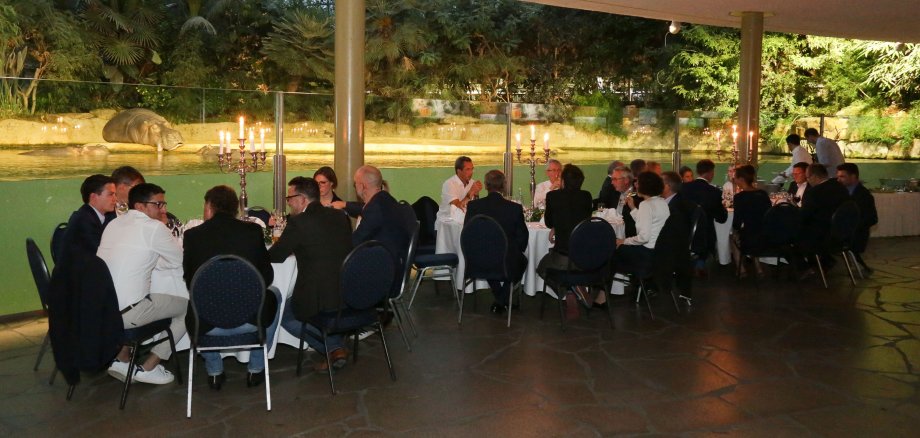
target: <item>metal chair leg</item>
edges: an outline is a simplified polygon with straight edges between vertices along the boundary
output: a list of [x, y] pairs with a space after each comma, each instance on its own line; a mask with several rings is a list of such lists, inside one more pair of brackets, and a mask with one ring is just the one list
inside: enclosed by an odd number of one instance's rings
[[[172, 333], [170, 329], [166, 330], [168, 340], [172, 353], [171, 357], [177, 357], [177, 352], [175, 344], [175, 340]], [[182, 376], [181, 367], [178, 359], [174, 360], [175, 366], [175, 380], [177, 385], [181, 387]]]
[[194, 363], [194, 358], [197, 352], [195, 346], [192, 346], [189, 352], [188, 378], [187, 387], [187, 418], [191, 418], [192, 398], [193, 375]]
[[[326, 330], [323, 328], [322, 333], [325, 359], [327, 363], [327, 369], [331, 390], [333, 395], [337, 395], [336, 394], [333, 377], [333, 368], [331, 362], [330, 353], [328, 347]], [[379, 326], [381, 333], [382, 331], [382, 326]]]
[[297, 376], [300, 376], [302, 372], [302, 367], [304, 347], [304, 339], [306, 332], [305, 327], [307, 323], [302, 323], [299, 339], [300, 340], [299, 344], [298, 353], [296, 373]]
[[[462, 288], [459, 293], [459, 307], [458, 326], [462, 325], [463, 303], [465, 296], [465, 292], [467, 285], [466, 279], [463, 283]], [[475, 299], [475, 294], [474, 297]]]
[[136, 364], [137, 354], [140, 347], [139, 343], [134, 343], [131, 347], [131, 351], [132, 351], [127, 374], [125, 380], [120, 402], [119, 409], [123, 410], [125, 405], [128, 394], [135, 370], [139, 365]]
[[50, 338], [48, 333], [46, 333], [41, 346], [35, 363], [32, 371], [37, 371], [50, 342]]
[[264, 372], [265, 376], [266, 398], [267, 407], [267, 411], [271, 411], [271, 407], [270, 374], [269, 370], [268, 349], [267, 344], [262, 344], [263, 351], [263, 355], [265, 364]]
[[847, 255], [847, 251], [842, 251], [841, 254], [845, 263], [845, 265], [848, 271], [848, 273], [850, 277], [852, 285], [855, 286], [856, 282], [855, 278], [849, 259]]
[[513, 297], [515, 288], [513, 283], [511, 283], [508, 288], [509, 290], [508, 302], [507, 313], [507, 328], [510, 328], [511, 322], [511, 318], [513, 303]]
[[401, 306], [402, 309], [401, 312], [405, 317], [408, 322], [409, 327], [412, 332], [414, 337], [418, 338], [418, 334], [414, 320], [409, 310], [405, 304], [402, 300], [398, 300], [394, 305], [397, 306]]
[[847, 250], [846, 253], [848, 253], [853, 261], [860, 279], [864, 279], [866, 278], [862, 269], [862, 267], [852, 250]]
[[392, 381], [396, 381], [397, 379], [392, 363], [389, 353], [385, 338], [383, 331], [382, 325], [378, 322], [377, 324], [378, 328], [378, 332], [380, 336], [382, 345]]
[[820, 256], [817, 254], [815, 254], [815, 259], [817, 263], [817, 265], [819, 269], [819, 273], [824, 287], [826, 289], [828, 288], [828, 284], [826, 278], [821, 261], [820, 260]]
[[393, 317], [406, 346], [407, 350], [411, 352], [411, 346], [405, 332], [403, 325], [402, 316], [396, 307], [392, 299], [387, 299], [386, 301], [390, 311], [392, 311], [394, 316]]
[[426, 273], [426, 267], [420, 270], [416, 270], [416, 276], [413, 281], [412, 288], [411, 296], [408, 308], [411, 309], [415, 299], [421, 280], [422, 281], [425, 271]]
[[644, 295], [648, 310], [650, 314], [650, 317], [653, 321], [655, 318], [651, 306], [650, 301], [647, 290], [644, 280], [640, 278], [639, 281], [640, 284], [637, 299], [638, 303], [638, 297]]

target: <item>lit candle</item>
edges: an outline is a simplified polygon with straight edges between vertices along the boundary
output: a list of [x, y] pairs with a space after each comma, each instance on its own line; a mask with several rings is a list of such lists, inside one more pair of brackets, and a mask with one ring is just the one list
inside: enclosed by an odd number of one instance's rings
[[720, 144], [721, 131], [717, 131], [715, 135], [716, 135], [717, 144], [721, 145]]
[[260, 152], [264, 152], [265, 150], [265, 129], [260, 129]]
[[738, 133], [733, 131], [732, 135], [733, 142], [736, 146], [737, 144]]
[[250, 129], [249, 134], [249, 151], [251, 152], [255, 152], [254, 129]]
[[522, 147], [521, 144], [521, 134], [518, 132], [516, 135], [516, 149], [518, 153], [520, 152]]
[[545, 133], [544, 136], [544, 148], [543, 146], [544, 151], [549, 151], [549, 133]]
[[535, 141], [536, 140], [535, 127], [534, 125], [530, 125], [531, 136], [530, 137], [531, 141]]
[[244, 140], [245, 136], [244, 117], [240, 115], [239, 120], [239, 138]]
[[220, 129], [219, 134], [219, 154], [223, 154], [224, 152], [224, 144], [225, 138], [224, 131]]

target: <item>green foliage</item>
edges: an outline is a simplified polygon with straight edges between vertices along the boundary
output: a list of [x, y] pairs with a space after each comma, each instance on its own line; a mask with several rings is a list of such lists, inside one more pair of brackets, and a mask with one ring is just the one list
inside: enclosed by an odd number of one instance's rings
[[262, 52], [270, 63], [288, 75], [287, 91], [298, 91], [304, 82], [321, 83], [327, 86], [333, 81], [333, 36], [332, 19], [319, 9], [295, 9], [290, 11], [283, 17], [273, 23], [273, 30], [263, 40]]
[[875, 143], [890, 146], [897, 143], [898, 139], [894, 135], [894, 121], [892, 117], [883, 114], [879, 111], [869, 111], [864, 114], [853, 117], [849, 120], [849, 128], [851, 132], [851, 140], [869, 143]]
[[[623, 138], [625, 138], [627, 134], [622, 125], [623, 113], [623, 107], [621, 99], [615, 94], [611, 93], [604, 93], [596, 91], [587, 96], [575, 96], [573, 100], [575, 104], [596, 108], [596, 112], [592, 116], [605, 119], [604, 124], [600, 126], [594, 125], [593, 126], [600, 128], [603, 132]], [[591, 126], [586, 126], [582, 128], [591, 129]]]
[[894, 103], [902, 105], [920, 96], [920, 44], [873, 42], [865, 41], [857, 44], [857, 51], [862, 57], [872, 60], [865, 83], [879, 87]]
[[705, 108], [725, 114], [734, 114], [738, 105], [738, 95], [740, 40], [737, 30], [702, 26], [689, 26], [682, 34], [686, 44], [684, 48], [672, 58], [668, 75], [672, 85], [670, 89], [696, 108]]

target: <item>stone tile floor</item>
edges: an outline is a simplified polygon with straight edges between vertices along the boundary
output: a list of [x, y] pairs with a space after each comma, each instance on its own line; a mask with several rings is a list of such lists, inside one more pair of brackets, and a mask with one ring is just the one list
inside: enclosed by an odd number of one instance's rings
[[[833, 270], [829, 291], [812, 280], [801, 284], [778, 278], [735, 280], [728, 268], [714, 268], [709, 280], [699, 282], [691, 312], [677, 316], [667, 296], [655, 299], [656, 320], [622, 300], [615, 305], [615, 331], [601, 311], [572, 323], [565, 334], [560, 331], [556, 307], [548, 307], [546, 320], [538, 320], [539, 299], [526, 299], [507, 330], [502, 319], [488, 314], [489, 294], [481, 291], [478, 313], [467, 307], [462, 328], [457, 327], [454, 303], [445, 292], [436, 296], [430, 283], [423, 287], [413, 313], [420, 332], [408, 353], [394, 326], [385, 331], [400, 380], [389, 381], [378, 337], [363, 341], [360, 360], [335, 375], [339, 394], [331, 396], [326, 377], [311, 372], [295, 377], [296, 350], [282, 345], [271, 365], [273, 411], [265, 412], [263, 388], [245, 388], [245, 367], [228, 361], [228, 381], [220, 393], [208, 390], [201, 365], [195, 371], [193, 419], [185, 419], [186, 385], [134, 385], [124, 413], [116, 407], [121, 384], [104, 373], [84, 377], [71, 402], [66, 401], [63, 380], [47, 385], [52, 362], [48, 356], [37, 373], [31, 369], [47, 325], [45, 318], [0, 325], [0, 436], [367, 436], [390, 435], [423, 437], [669, 435], [696, 436], [919, 436], [920, 422], [920, 238], [873, 239], [867, 259], [876, 272], [852, 288], [841, 263]], [[185, 371], [188, 353], [178, 354]]]

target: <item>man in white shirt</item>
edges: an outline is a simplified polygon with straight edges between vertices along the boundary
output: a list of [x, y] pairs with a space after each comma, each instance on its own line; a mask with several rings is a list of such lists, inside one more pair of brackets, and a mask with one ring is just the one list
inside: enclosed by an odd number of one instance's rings
[[472, 179], [474, 167], [471, 158], [464, 156], [459, 156], [455, 162], [455, 175], [445, 181], [442, 186], [441, 199], [440, 206], [437, 217], [442, 220], [450, 217], [450, 207], [453, 205], [465, 211], [468, 202], [478, 197], [478, 193], [482, 190], [482, 183]]
[[541, 208], [545, 207], [546, 196], [549, 191], [556, 190], [561, 187], [561, 177], [562, 165], [557, 159], [550, 159], [547, 163], [545, 172], [548, 178], [549, 179], [537, 185], [535, 189], [534, 202], [534, 206]]
[[783, 184], [793, 173], [793, 168], [796, 163], [803, 162], [807, 164], [812, 164], [813, 161], [811, 156], [805, 148], [800, 145], [802, 139], [796, 134], [791, 134], [786, 137], [786, 143], [792, 155], [789, 167], [775, 177], [772, 182], [775, 184]]
[[840, 164], [844, 164], [845, 160], [842, 152], [839, 146], [835, 141], [819, 135], [818, 131], [814, 128], [807, 128], [804, 134], [808, 142], [814, 144], [818, 163], [823, 164], [828, 169], [836, 169]]
[[[105, 229], [97, 254], [108, 266], [115, 288], [125, 328], [139, 327], [162, 319], [171, 319], [170, 327], [176, 340], [186, 334], [184, 319], [188, 303], [187, 291], [178, 291], [174, 294], [151, 293], [151, 278], [155, 268], [177, 271], [180, 279], [182, 267], [182, 250], [167, 228], [158, 219], [162, 210], [166, 208], [165, 191], [157, 185], [144, 183], [130, 189], [128, 200], [131, 210], [111, 222]], [[168, 343], [161, 343], [152, 348], [152, 353], [138, 368], [132, 379], [141, 383], [164, 384], [174, 381], [174, 376], [159, 363], [161, 359], [169, 359], [171, 352]], [[127, 348], [123, 348], [109, 370], [109, 374], [121, 380], [126, 378], [130, 354]]]

